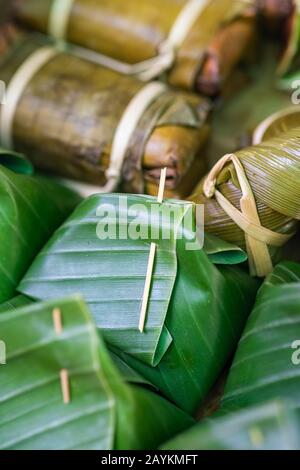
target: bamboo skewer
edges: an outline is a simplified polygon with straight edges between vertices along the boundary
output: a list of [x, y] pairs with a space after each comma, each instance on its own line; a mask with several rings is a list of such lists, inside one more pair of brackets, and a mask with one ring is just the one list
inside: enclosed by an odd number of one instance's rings
[[[140, 314], [139, 325], [139, 330], [142, 334], [144, 331], [145, 325], [150, 292], [152, 277], [157, 246], [156, 244], [152, 242], [150, 248], [146, 277], [144, 289]], [[167, 168], [164, 168], [161, 172], [157, 201], [160, 205], [163, 201], [166, 181]]]
[[62, 369], [60, 372], [60, 377], [61, 385], [63, 400], [64, 404], [69, 404], [70, 402], [70, 394], [69, 377], [68, 372], [66, 369]]
[[161, 172], [158, 194], [157, 201], [160, 205], [163, 201], [164, 194], [166, 181], [167, 169], [168, 168], [164, 168]]
[[[67, 369], [61, 369], [60, 374], [60, 378], [62, 395], [64, 404], [69, 404], [71, 400], [70, 395], [69, 375]], [[62, 322], [61, 311], [59, 308], [55, 308], [52, 313], [53, 318], [53, 322], [55, 331], [58, 336], [62, 334], [63, 329]]]
[[56, 334], [59, 335], [62, 333], [62, 327], [61, 310], [57, 308], [53, 310], [53, 321]]

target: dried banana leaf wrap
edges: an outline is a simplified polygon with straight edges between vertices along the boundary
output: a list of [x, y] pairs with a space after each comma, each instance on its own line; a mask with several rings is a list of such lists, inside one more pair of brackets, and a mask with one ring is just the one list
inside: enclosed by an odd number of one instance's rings
[[[82, 298], [78, 295], [49, 302], [24, 305], [11, 302], [15, 305], [0, 307], [0, 323], [1, 339], [7, 345], [6, 366], [1, 367], [0, 386], [1, 416], [0, 414], [1, 450], [126, 450], [155, 449], [165, 441], [193, 424], [193, 419], [153, 391], [142, 386], [127, 384], [115, 367], [110, 357], [105, 344], [93, 321], [89, 311]], [[69, 393], [69, 402], [65, 404], [59, 374], [64, 370]], [[54, 321], [54, 313], [59, 311], [61, 320], [62, 330], [59, 334]]]
[[285, 133], [289, 130], [295, 128], [299, 128], [300, 124], [300, 107], [292, 105], [277, 112], [269, 116], [257, 126], [253, 134], [253, 145], [259, 144], [264, 141], [267, 141], [275, 137], [277, 137]]
[[256, 13], [253, 1], [243, 0], [132, 0], [124, 2], [123, 0], [68, 0], [64, 2], [60, 0], [27, 0], [15, 2], [15, 16], [24, 25], [76, 45], [96, 52], [94, 59], [107, 64], [127, 74], [135, 74], [144, 80], [166, 75], [168, 82], [173, 85], [213, 95], [220, 92], [224, 85], [231, 77], [233, 71], [239, 63], [246, 61], [254, 46], [256, 34]]
[[300, 217], [300, 128], [298, 127], [262, 142], [258, 145], [224, 156], [216, 165], [206, 179], [201, 182], [191, 200], [205, 206], [205, 230], [227, 241], [247, 249], [252, 274], [263, 277], [272, 271], [272, 257], [276, 258], [279, 248], [289, 240], [297, 230]]
[[4, 150], [0, 148], [0, 198], [1, 202], [0, 211], [0, 231], [1, 235], [0, 252], [0, 303], [5, 302], [12, 297], [18, 284], [38, 252], [48, 240], [55, 230], [70, 214], [81, 199], [71, 191], [45, 178], [33, 176], [33, 169], [30, 163], [21, 155]]
[[44, 37], [33, 35], [19, 35], [7, 54], [2, 54], [0, 66], [0, 78], [8, 84], [7, 95], [8, 104], [2, 108], [1, 118], [2, 124], [1, 132], [2, 140], [29, 155], [36, 167], [55, 174], [99, 186], [99, 191], [111, 192], [121, 183], [121, 189], [127, 192], [156, 194], [161, 168], [167, 167], [166, 194], [172, 197], [190, 194], [200, 175], [204, 174], [206, 165], [202, 150], [209, 132], [207, 122], [210, 106], [206, 100], [198, 96], [178, 93], [159, 83], [145, 84], [134, 78], [125, 76], [45, 44]]
[[299, 389], [300, 383], [299, 369], [300, 357], [300, 338], [299, 315], [300, 301], [299, 297], [300, 279], [300, 265], [296, 263], [284, 262], [277, 266], [259, 290], [255, 306], [250, 316], [240, 342], [230, 371], [220, 409], [225, 413], [251, 406], [256, 406], [266, 401], [282, 399], [288, 404], [290, 409], [295, 411], [299, 423], [300, 409]]
[[[104, 338], [116, 356], [173, 402], [189, 413], [193, 413], [215, 382], [235, 348], [254, 299], [258, 285], [247, 273], [235, 265], [246, 260], [245, 252], [210, 236], [205, 237], [205, 246], [202, 250], [196, 239], [195, 204], [183, 201], [165, 200], [161, 205], [152, 196], [93, 195], [81, 204], [69, 219], [56, 233], [36, 258], [20, 284], [18, 291], [36, 300], [48, 300], [78, 292], [83, 295]], [[144, 332], [138, 330], [151, 242], [155, 243], [157, 247]]]

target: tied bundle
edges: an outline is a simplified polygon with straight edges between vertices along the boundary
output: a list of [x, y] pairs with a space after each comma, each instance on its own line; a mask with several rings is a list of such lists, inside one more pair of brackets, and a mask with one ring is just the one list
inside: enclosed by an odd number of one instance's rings
[[[256, 406], [279, 398], [288, 404], [290, 410], [295, 412], [298, 422], [300, 416], [299, 393], [300, 380], [299, 373], [299, 313], [300, 265], [296, 263], [285, 262], [277, 265], [274, 270], [266, 279], [259, 291], [254, 308], [248, 320], [232, 364], [221, 403], [221, 407], [224, 412], [228, 412], [234, 409], [244, 409], [250, 406]], [[248, 379], [245, 385], [245, 375]]]
[[75, 56], [45, 43], [44, 37], [18, 34], [2, 54], [0, 65], [0, 77], [7, 85], [7, 105], [2, 107], [0, 128], [3, 145], [25, 152], [37, 167], [61, 176], [97, 185], [98, 191], [111, 192], [119, 186], [127, 192], [156, 194], [161, 168], [167, 167], [166, 194], [172, 197], [190, 194], [199, 177], [205, 170], [205, 161], [201, 153], [209, 131], [207, 122], [210, 106], [205, 99], [195, 95], [185, 95], [169, 90], [164, 84], [156, 82], [145, 84], [135, 78], [126, 76]]
[[[51, 300], [80, 291], [86, 300], [97, 325], [119, 365], [129, 373], [134, 382], [140, 377], [185, 411], [194, 413], [219, 376], [235, 348], [254, 300], [258, 283], [236, 265], [248, 258], [242, 250], [207, 235], [204, 249], [196, 241], [196, 206], [192, 203], [184, 201], [165, 200], [161, 203], [149, 196], [108, 194], [92, 196], [81, 203], [70, 218], [55, 234], [37, 257], [19, 285], [19, 292], [36, 300]], [[139, 328], [148, 269], [149, 251], [153, 242], [156, 246], [156, 257], [151, 277], [146, 319], [143, 330]]]
[[214, 234], [227, 241], [247, 248], [252, 275], [265, 276], [272, 270], [272, 259], [278, 248], [284, 245], [293, 235], [297, 229], [300, 216], [300, 128], [298, 127], [257, 145], [226, 156], [219, 161], [205, 180], [201, 182], [191, 200], [205, 205], [205, 227], [207, 231]]
[[[0, 384], [2, 402], [1, 406], [0, 427], [1, 436], [0, 449], [5, 450], [131, 450], [154, 449], [165, 440], [170, 438], [192, 425], [193, 420], [174, 405], [140, 384], [129, 384], [125, 375], [121, 375], [114, 365], [101, 335], [97, 330], [86, 305], [78, 295], [45, 303], [32, 304], [26, 299], [19, 297], [0, 307], [0, 322], [1, 338], [9, 347], [8, 367], [1, 367]], [[15, 390], [15, 379], [18, 383], [18, 394]], [[9, 419], [14, 411], [14, 419]]]
[[228, 81], [236, 67], [250, 56], [256, 37], [256, 10], [253, 0], [160, 0], [132, 0], [124, 2], [123, 0], [27, 0], [15, 2], [15, 14], [19, 21], [29, 27], [51, 35], [60, 40], [64, 40], [83, 48], [82, 53], [88, 54], [87, 49], [97, 52], [94, 59], [112, 67], [123, 73], [136, 75], [146, 81], [166, 74], [169, 84], [211, 95], [218, 93]]

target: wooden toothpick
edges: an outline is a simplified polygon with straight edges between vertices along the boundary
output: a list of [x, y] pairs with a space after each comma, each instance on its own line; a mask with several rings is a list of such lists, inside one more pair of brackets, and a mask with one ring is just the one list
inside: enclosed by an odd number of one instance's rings
[[[64, 404], [66, 404], [70, 403], [70, 394], [69, 375], [67, 370], [63, 368], [60, 372], [60, 376], [61, 388], [63, 399]], [[63, 330], [62, 317], [61, 311], [59, 308], [55, 308], [52, 313], [54, 328], [57, 335], [61, 335]]]
[[62, 369], [60, 372], [61, 387], [63, 399], [64, 404], [69, 404], [70, 402], [70, 395], [69, 376], [68, 372], [66, 369]]
[[[142, 334], [144, 331], [145, 325], [150, 293], [152, 277], [157, 246], [155, 243], [151, 243], [146, 276], [141, 308], [139, 323], [139, 330]], [[157, 202], [161, 204], [163, 201], [167, 172], [167, 168], [164, 168], [161, 172], [159, 188]]]
[[141, 308], [139, 324], [139, 330], [142, 334], [143, 333], [145, 325], [147, 310], [150, 292], [152, 277], [157, 245], [155, 243], [151, 243], [146, 276]]
[[163, 201], [165, 188], [167, 172], [167, 168], [164, 168], [161, 172], [159, 187], [157, 202], [161, 204]]
[[59, 308], [55, 308], [53, 311], [53, 318], [54, 328], [57, 335], [60, 335], [62, 332], [62, 326], [61, 311]]

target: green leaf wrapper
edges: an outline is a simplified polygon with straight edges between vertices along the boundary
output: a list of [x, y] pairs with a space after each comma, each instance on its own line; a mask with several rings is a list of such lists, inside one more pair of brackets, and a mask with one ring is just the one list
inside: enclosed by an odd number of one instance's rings
[[[141, 387], [127, 385], [117, 372], [96, 329], [86, 306], [79, 296], [51, 302], [32, 304], [0, 315], [1, 340], [7, 345], [7, 364], [1, 368], [0, 383], [0, 397], [1, 415], [0, 419], [1, 449], [36, 450], [48, 449], [53, 450], [121, 450], [155, 448], [165, 440], [188, 427], [194, 421], [176, 407], [152, 392]], [[61, 391], [60, 374], [61, 369], [67, 370], [70, 392], [70, 403], [64, 405]], [[52, 313], [55, 308], [61, 311], [63, 332], [58, 336], [55, 332]]]
[[299, 292], [300, 284], [300, 265], [286, 262], [278, 265], [273, 272], [266, 280], [259, 292], [254, 309], [249, 319], [241, 340], [231, 368], [222, 402], [222, 408], [226, 411], [258, 404], [267, 400], [284, 399], [291, 403], [291, 407], [296, 409], [299, 417], [300, 405], [299, 391], [300, 383], [300, 371], [298, 366], [293, 363], [293, 354], [297, 352], [293, 347], [294, 342], [300, 340], [300, 318], [299, 314], [300, 304]]
[[[1, 236], [0, 251], [0, 303], [10, 299], [14, 294], [16, 287], [35, 256], [56, 229], [72, 211], [80, 199], [75, 193], [45, 178], [30, 176], [32, 169], [31, 165], [20, 155], [0, 150], [0, 192], [1, 206], [0, 229]], [[4, 166], [10, 167], [16, 171], [12, 171]]]
[[[80, 292], [86, 300], [98, 326], [110, 347], [125, 362], [177, 404], [189, 412], [193, 412], [212, 386], [235, 347], [253, 302], [258, 284], [239, 268], [232, 266], [215, 266], [203, 250], [190, 251], [186, 249], [194, 235], [196, 206], [192, 203], [167, 200], [160, 206], [154, 198], [143, 196], [128, 196], [126, 205], [119, 205], [120, 195], [96, 195], [83, 202], [43, 249], [37, 257], [19, 286], [19, 291], [32, 298], [44, 300]], [[150, 245], [153, 240], [157, 245], [157, 250], [147, 314], [146, 328], [142, 335], [138, 329], [141, 304], [146, 276]], [[139, 214], [140, 230], [147, 233], [146, 239], [119, 238], [100, 240], [97, 235], [109, 225], [125, 231], [131, 227], [133, 212]], [[209, 244], [210, 256], [215, 256], [223, 262], [243, 261], [246, 257], [241, 251], [212, 238]], [[100, 217], [99, 209], [106, 207], [116, 210], [107, 219]], [[147, 216], [154, 207], [158, 211], [151, 221]], [[174, 223], [170, 222], [166, 209], [174, 215]], [[170, 230], [168, 238], [163, 236], [162, 228]], [[192, 228], [187, 228], [185, 222], [189, 218], [192, 222]], [[151, 238], [153, 231], [157, 234], [155, 239]]]

